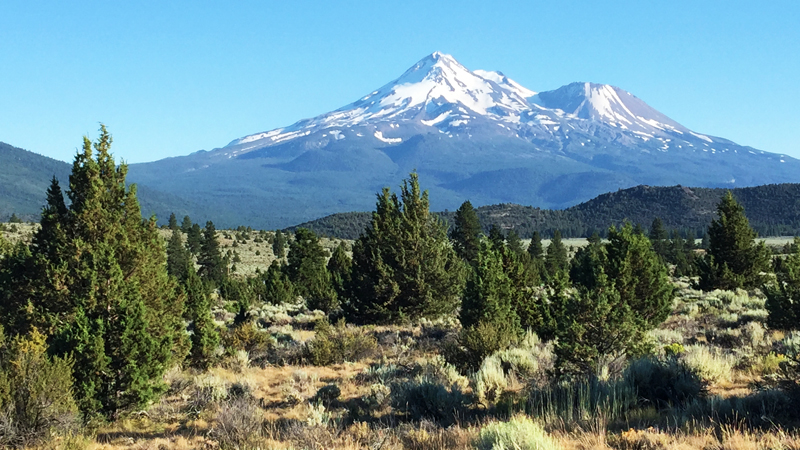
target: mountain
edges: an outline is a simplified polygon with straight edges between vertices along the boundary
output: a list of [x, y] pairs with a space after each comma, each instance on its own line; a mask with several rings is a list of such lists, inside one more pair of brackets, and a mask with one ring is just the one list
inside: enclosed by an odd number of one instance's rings
[[[587, 237], [596, 231], [602, 234], [612, 225], [621, 225], [627, 220], [648, 229], [655, 217], [661, 218], [667, 230], [677, 229], [684, 234], [701, 237], [716, 214], [716, 207], [726, 189], [703, 188], [638, 186], [601, 195], [591, 200], [563, 210], [551, 210], [513, 204], [499, 204], [475, 208], [485, 233], [494, 225], [506, 230], [514, 230], [524, 238], [529, 238], [535, 230], [548, 237], [554, 230], [559, 229], [565, 237]], [[752, 226], [763, 236], [800, 235], [800, 184], [780, 184], [731, 189], [732, 193], [743, 206]], [[291, 227], [290, 231], [301, 227], [308, 228], [321, 235], [355, 240], [370, 223], [371, 213], [361, 212], [335, 214]], [[452, 226], [454, 212], [439, 212], [440, 218]]]
[[223, 148], [131, 166], [130, 179], [209, 207], [229, 211], [210, 218], [228, 225], [245, 223], [264, 228], [283, 227], [336, 212], [372, 209], [375, 193], [385, 186], [396, 188], [411, 170], [418, 170], [423, 187], [429, 188], [434, 209], [454, 209], [466, 198], [476, 204], [515, 203], [562, 209], [590, 199], [601, 193], [638, 185], [686, 185], [706, 187], [738, 187], [800, 181], [800, 160], [739, 145], [728, 140], [695, 132], [647, 105], [644, 101], [617, 87], [591, 83], [573, 83], [551, 91], [530, 91], [500, 72], [469, 70], [448, 55], [436, 52], [422, 59], [398, 78], [339, 109], [280, 128], [234, 139]]
[[[25, 221], [37, 221], [46, 200], [46, 192], [54, 175], [59, 180], [62, 190], [66, 191], [69, 186], [69, 176], [73, 165], [0, 142], [0, 221], [5, 221], [14, 213]], [[219, 213], [207, 210], [202, 206], [167, 193], [162, 192], [140, 184], [137, 188], [137, 194], [142, 212], [145, 217], [155, 214], [164, 224], [172, 211], [180, 217], [186, 214], [211, 215]]]

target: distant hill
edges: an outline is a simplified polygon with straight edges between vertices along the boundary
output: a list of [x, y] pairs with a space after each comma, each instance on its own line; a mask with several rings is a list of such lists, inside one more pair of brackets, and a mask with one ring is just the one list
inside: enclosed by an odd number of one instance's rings
[[[638, 186], [601, 195], [591, 200], [564, 210], [551, 210], [513, 204], [490, 205], [477, 208], [478, 215], [485, 232], [494, 224], [505, 230], [514, 230], [524, 238], [529, 238], [535, 230], [548, 237], [554, 230], [559, 229], [565, 237], [586, 237], [596, 231], [603, 235], [610, 225], [618, 225], [627, 220], [648, 228], [655, 217], [660, 217], [668, 230], [676, 229], [685, 235], [702, 236], [711, 221], [715, 217], [717, 204], [726, 190], [717, 188], [690, 188], [679, 186], [665, 187]], [[754, 187], [731, 189], [732, 193], [743, 205], [752, 226], [763, 236], [800, 235], [800, 184], [773, 184]], [[368, 226], [372, 214], [361, 212], [335, 214], [289, 228], [290, 232], [299, 227], [305, 227], [325, 236], [354, 239]], [[446, 222], [452, 223], [454, 211], [436, 213]]]
[[[25, 221], [37, 221], [46, 199], [46, 191], [54, 175], [58, 179], [64, 192], [68, 189], [72, 165], [19, 148], [0, 142], [0, 221], [7, 220], [14, 213]], [[197, 221], [207, 217], [211, 217], [211, 213], [202, 206], [179, 197], [156, 190], [144, 185], [137, 185], [137, 191], [143, 216], [148, 217], [154, 214], [158, 217], [161, 223], [166, 223], [170, 213], [174, 212], [179, 218], [187, 214]]]

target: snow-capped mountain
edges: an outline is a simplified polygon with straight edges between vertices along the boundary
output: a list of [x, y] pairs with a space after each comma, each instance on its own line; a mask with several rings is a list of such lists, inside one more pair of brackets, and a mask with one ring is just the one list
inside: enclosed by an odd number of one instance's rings
[[374, 192], [384, 186], [395, 186], [412, 170], [418, 170], [436, 208], [455, 208], [466, 198], [477, 204], [512, 202], [545, 207], [566, 207], [605, 192], [635, 185], [742, 186], [800, 180], [800, 162], [794, 159], [741, 146], [727, 140], [691, 131], [617, 86], [589, 83], [573, 83], [551, 91], [536, 92], [521, 85], [500, 72], [467, 69], [451, 56], [436, 52], [419, 61], [396, 79], [342, 108], [280, 128], [235, 139], [223, 148], [131, 167], [131, 177], [156, 187], [193, 198], [218, 199], [227, 206], [240, 205], [253, 224], [263, 216], [258, 209], [264, 207], [273, 215], [265, 225], [282, 226], [340, 211], [371, 209]]

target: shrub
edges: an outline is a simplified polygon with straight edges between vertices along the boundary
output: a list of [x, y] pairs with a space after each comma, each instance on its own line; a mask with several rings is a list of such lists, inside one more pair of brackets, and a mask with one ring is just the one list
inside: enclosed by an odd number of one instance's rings
[[683, 363], [706, 383], [713, 384], [722, 381], [729, 381], [734, 364], [734, 358], [724, 354], [718, 349], [700, 345], [694, 345], [686, 347], [686, 352], [682, 355], [681, 359]]
[[643, 358], [632, 362], [624, 372], [624, 379], [635, 388], [640, 400], [657, 407], [664, 407], [681, 405], [699, 396], [704, 390], [704, 384], [700, 377], [682, 363], [674, 356], [661, 359], [655, 358]]
[[487, 403], [492, 403], [497, 401], [508, 386], [508, 382], [503, 369], [501, 360], [497, 353], [485, 359], [479, 370], [474, 374], [475, 386], [474, 390], [480, 401]]
[[[77, 407], [72, 394], [72, 360], [68, 358], [48, 357], [46, 351], [45, 337], [34, 329], [28, 336], [15, 338], [4, 352], [0, 377], [0, 444], [7, 446], [18, 446], [35, 444], [44, 440], [53, 432], [61, 433], [67, 431], [77, 423]], [[0, 328], [0, 341], [4, 340]]]
[[331, 326], [327, 321], [320, 321], [315, 328], [316, 336], [305, 344], [305, 359], [310, 363], [317, 366], [324, 366], [343, 363], [347, 361], [354, 362], [370, 356], [375, 352], [377, 345], [375, 338], [366, 334], [363, 330], [356, 327], [348, 327], [342, 319], [335, 326]]
[[252, 355], [257, 354], [261, 355], [269, 352], [273, 348], [274, 344], [269, 334], [260, 330], [253, 322], [245, 322], [221, 334], [223, 343], [229, 353], [233, 354], [237, 351], [245, 351]]
[[482, 427], [474, 443], [475, 449], [482, 450], [554, 450], [560, 448], [558, 442], [547, 434], [542, 427], [526, 416], [516, 416], [507, 422], [495, 422]]
[[443, 352], [446, 360], [463, 372], [474, 371], [479, 368], [485, 358], [500, 350], [504, 350], [517, 341], [517, 336], [510, 328], [500, 326], [487, 322], [481, 322], [475, 326], [463, 329], [459, 335], [456, 342], [449, 342], [445, 347]]
[[219, 444], [221, 449], [257, 448], [263, 432], [263, 414], [260, 408], [255, 403], [252, 398], [235, 398], [224, 403], [219, 410], [215, 417], [215, 424], [210, 433]]
[[437, 355], [430, 359], [426, 359], [420, 366], [422, 375], [436, 380], [446, 386], [456, 386], [462, 391], [466, 390], [469, 385], [469, 379], [459, 373], [456, 367], [446, 362], [442, 355]]
[[780, 365], [783, 383], [787, 389], [794, 393], [800, 393], [800, 332], [796, 331], [791, 333], [781, 341], [781, 347], [785, 355], [785, 359]]
[[328, 384], [328, 385], [321, 387], [317, 392], [311, 402], [322, 404], [321, 405], [329, 406], [339, 398], [341, 394], [340, 388], [335, 384]]
[[391, 406], [398, 411], [407, 414], [414, 420], [426, 418], [432, 419], [444, 424], [453, 423], [455, 419], [462, 411], [467, 401], [461, 390], [456, 387], [448, 388], [436, 381], [426, 377], [416, 377], [415, 379], [393, 383], [391, 387]]

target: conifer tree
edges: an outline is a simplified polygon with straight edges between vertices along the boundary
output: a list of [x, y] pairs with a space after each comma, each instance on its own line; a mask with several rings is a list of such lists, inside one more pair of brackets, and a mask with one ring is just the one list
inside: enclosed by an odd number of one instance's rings
[[202, 231], [199, 225], [195, 223], [191, 225], [188, 229], [186, 240], [186, 247], [190, 254], [194, 256], [199, 256], [203, 242], [203, 236]]
[[561, 238], [561, 233], [559, 230], [555, 230], [549, 245], [546, 251], [544, 263], [548, 276], [554, 276], [557, 272], [564, 271], [568, 268], [568, 259], [567, 250], [563, 244]]
[[543, 261], [544, 255], [544, 251], [542, 243], [541, 236], [538, 231], [534, 231], [532, 238], [527, 250], [528, 254], [532, 257], [530, 259]]
[[295, 298], [294, 289], [281, 264], [278, 260], [273, 260], [269, 268], [261, 277], [260, 289], [257, 291], [261, 298], [264, 302], [276, 305], [293, 302]]
[[784, 330], [800, 330], [800, 249], [800, 238], [795, 238], [791, 254], [787, 255], [785, 259], [775, 259], [775, 269], [776, 281], [767, 285], [763, 288], [767, 298], [765, 306], [769, 313], [767, 322], [770, 328]]
[[201, 246], [198, 256], [197, 263], [200, 267], [198, 273], [201, 277], [219, 287], [227, 278], [227, 263], [221, 254], [214, 224], [209, 220], [203, 230]]
[[294, 288], [296, 294], [303, 296], [309, 308], [330, 312], [338, 306], [338, 299], [331, 283], [331, 278], [326, 266], [327, 251], [322, 247], [316, 234], [305, 228], [298, 228], [295, 232], [295, 238], [290, 244], [286, 272]]
[[182, 220], [180, 228], [183, 233], [188, 234], [191, 229], [193, 224], [189, 216], [187, 215], [186, 214]]
[[85, 137], [83, 149], [76, 156], [70, 178], [70, 207], [66, 209], [54, 182], [50, 190], [41, 225], [30, 251], [28, 276], [17, 280], [16, 286], [27, 298], [19, 310], [36, 312], [26, 316], [27, 326], [40, 328], [51, 336], [52, 352], [56, 355], [74, 354], [76, 400], [86, 416], [99, 413], [113, 419], [123, 410], [143, 406], [162, 390], [161, 377], [169, 364], [180, 359], [184, 333], [182, 319], [183, 299], [177, 295], [175, 282], [165, 272], [166, 260], [163, 244], [158, 235], [155, 218], [143, 222], [134, 186], [126, 187], [127, 167], [123, 164], [117, 167], [110, 152], [111, 136], [102, 125], [101, 134], [95, 144]]
[[179, 228], [174, 228], [167, 246], [167, 272], [181, 282], [185, 282], [188, 276], [190, 268], [194, 267], [189, 253], [184, 247], [182, 239], [182, 234]]
[[588, 245], [579, 249], [575, 255], [571, 262], [569, 276], [573, 283], [590, 290], [595, 288], [601, 273], [608, 264], [606, 249], [601, 243], [601, 239], [596, 232], [588, 240]]
[[491, 242], [482, 241], [479, 248], [478, 257], [466, 284], [459, 319], [464, 328], [471, 327], [483, 322], [510, 327], [516, 335], [522, 334], [519, 319], [513, 307], [514, 286], [505, 271], [503, 265], [503, 259], [500, 251], [496, 250]]
[[471, 264], [476, 261], [480, 245], [480, 237], [482, 233], [481, 226], [476, 212], [472, 205], [469, 201], [465, 201], [455, 213], [454, 222], [454, 227], [450, 233], [450, 238], [453, 242], [454, 248], [459, 257]]
[[286, 239], [284, 235], [280, 230], [276, 230], [273, 240], [272, 245], [273, 254], [274, 254], [276, 258], [281, 259], [285, 256]]
[[346, 254], [346, 244], [342, 241], [334, 250], [327, 264], [327, 269], [330, 275], [333, 287], [339, 298], [343, 298], [347, 295], [346, 288], [349, 284], [351, 279], [352, 263], [352, 259]]
[[168, 225], [169, 229], [174, 231], [179, 229], [177, 219], [174, 213], [171, 213], [169, 218]]
[[504, 235], [500, 228], [495, 224], [493, 224], [490, 229], [488, 236], [488, 240], [491, 242], [495, 250], [500, 251], [505, 249], [506, 245], [506, 240]]
[[211, 314], [211, 302], [207, 286], [192, 268], [188, 273], [185, 285], [187, 297], [186, 304], [187, 318], [191, 323], [191, 347], [189, 359], [192, 366], [201, 369], [205, 369], [212, 363], [216, 349], [219, 343], [219, 336]]
[[444, 226], [440, 220], [429, 212], [428, 193], [420, 190], [417, 173], [412, 173], [402, 186], [400, 198], [386, 187], [378, 196], [377, 208], [373, 214], [371, 224], [353, 246], [353, 263], [352, 280], [345, 309], [351, 319], [363, 323], [393, 323], [425, 317], [431, 318], [453, 313], [457, 308], [462, 290], [464, 267], [462, 262], [451, 246]]
[[669, 251], [670, 243], [668, 240], [669, 236], [666, 230], [663, 226], [663, 223], [660, 218], [656, 217], [653, 221], [650, 229], [649, 238], [654, 250], [663, 260], [668, 261], [669, 259]]
[[708, 253], [697, 263], [700, 277], [698, 284], [699, 288], [705, 290], [721, 289], [732, 290], [739, 288], [749, 289], [761, 286], [765, 280], [761, 272], [769, 272], [770, 253], [763, 242], [755, 243], [757, 234], [750, 226], [743, 207], [734, 198], [729, 190], [723, 197], [717, 208], [719, 218], [713, 220], [708, 230]]

